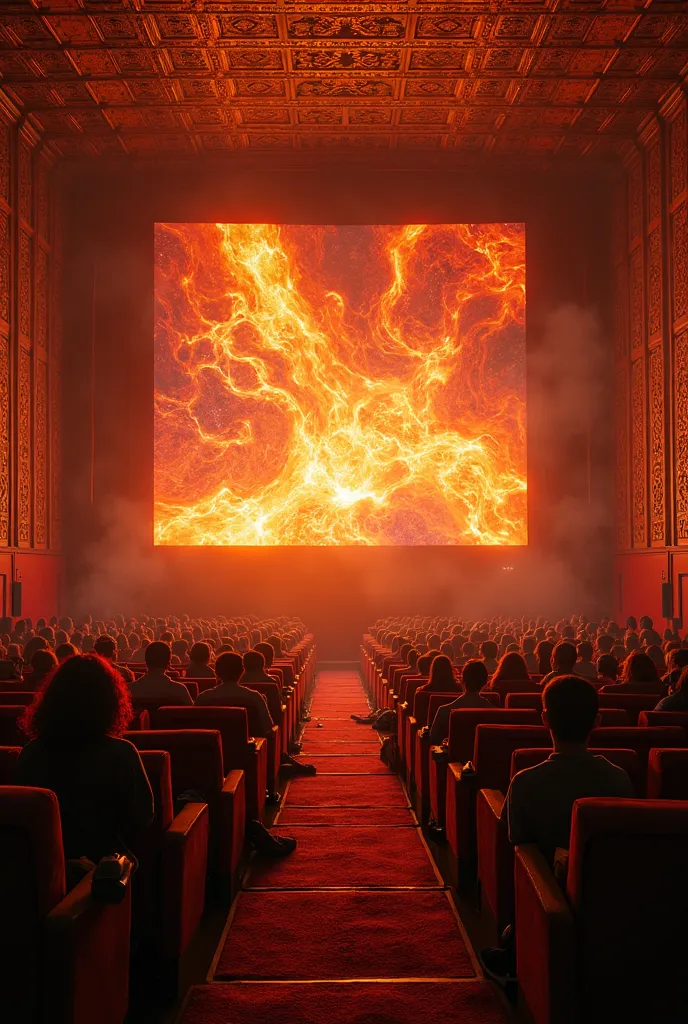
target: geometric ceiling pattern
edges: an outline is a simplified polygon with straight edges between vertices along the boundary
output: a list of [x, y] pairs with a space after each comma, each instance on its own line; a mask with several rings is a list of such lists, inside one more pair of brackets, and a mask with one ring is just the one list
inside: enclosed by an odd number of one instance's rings
[[230, 3], [205, 0], [0, 0], [0, 87], [64, 158], [129, 154], [136, 158], [246, 150], [388, 148], [449, 149], [469, 153], [614, 156], [623, 153], [643, 122], [684, 77], [688, 66], [688, 4], [675, 0], [636, 2], [629, 0], [500, 0], [452, 3], [408, 2], [343, 4], [287, 1]]

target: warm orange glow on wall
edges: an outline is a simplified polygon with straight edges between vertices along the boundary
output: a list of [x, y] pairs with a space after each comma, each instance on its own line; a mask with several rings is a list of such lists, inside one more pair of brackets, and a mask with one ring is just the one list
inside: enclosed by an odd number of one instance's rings
[[155, 543], [163, 545], [510, 545], [526, 543], [525, 334], [525, 231], [519, 224], [370, 226], [329, 227], [252, 224], [158, 224], [156, 228], [155, 421]]

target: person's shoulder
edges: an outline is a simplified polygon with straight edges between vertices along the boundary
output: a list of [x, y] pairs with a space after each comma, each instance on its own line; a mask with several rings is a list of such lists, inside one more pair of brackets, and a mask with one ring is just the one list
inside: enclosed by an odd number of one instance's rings
[[217, 694], [215, 693], [220, 687], [214, 687], [200, 692], [194, 703], [198, 706], [199, 705], [212, 704]]
[[619, 766], [614, 764], [602, 755], [595, 755], [594, 760], [596, 769], [603, 778], [623, 792], [632, 788], [631, 780], [627, 772]]
[[115, 756], [127, 758], [134, 756], [138, 757], [138, 751], [134, 744], [123, 737], [108, 736], [103, 737], [100, 747]]
[[547, 759], [539, 764], [523, 769], [514, 775], [511, 780], [510, 787], [513, 792], [520, 793], [524, 791], [538, 786], [543, 777], [547, 777], [551, 772], [553, 763], [551, 760]]

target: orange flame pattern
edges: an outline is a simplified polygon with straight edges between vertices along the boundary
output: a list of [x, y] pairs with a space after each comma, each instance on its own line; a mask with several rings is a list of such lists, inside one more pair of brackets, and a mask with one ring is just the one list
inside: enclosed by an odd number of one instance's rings
[[251, 224], [157, 224], [156, 231], [155, 543], [161, 545], [383, 545], [406, 544], [513, 545], [526, 543], [525, 317], [525, 235], [523, 225], [508, 224], [336, 227]]

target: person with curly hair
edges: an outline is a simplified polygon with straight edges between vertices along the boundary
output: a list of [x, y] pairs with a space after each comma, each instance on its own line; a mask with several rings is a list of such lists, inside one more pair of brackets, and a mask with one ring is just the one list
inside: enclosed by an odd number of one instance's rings
[[601, 688], [600, 692], [605, 694], [632, 693], [665, 695], [665, 687], [661, 680], [655, 664], [648, 654], [640, 650], [634, 650], [626, 659], [623, 665], [621, 681], [606, 685]]
[[123, 679], [109, 661], [91, 654], [71, 657], [46, 678], [32, 703], [25, 711], [19, 724], [31, 740], [22, 750], [16, 765], [15, 784], [54, 790], [59, 802], [65, 858], [76, 860], [84, 857], [96, 863], [104, 856], [128, 852], [128, 846], [153, 820], [153, 794], [137, 749], [122, 737], [132, 717], [131, 699]]

